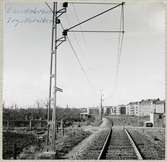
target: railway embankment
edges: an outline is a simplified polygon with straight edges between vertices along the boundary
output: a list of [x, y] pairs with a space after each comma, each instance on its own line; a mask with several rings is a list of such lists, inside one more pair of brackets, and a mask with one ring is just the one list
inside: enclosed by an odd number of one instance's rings
[[107, 136], [112, 126], [112, 124], [110, 120], [105, 118], [103, 118], [101, 125], [99, 127], [87, 126], [83, 127], [82, 129], [92, 132], [92, 134], [72, 149], [69, 153], [64, 156], [65, 159], [97, 159], [99, 155], [104, 143]]

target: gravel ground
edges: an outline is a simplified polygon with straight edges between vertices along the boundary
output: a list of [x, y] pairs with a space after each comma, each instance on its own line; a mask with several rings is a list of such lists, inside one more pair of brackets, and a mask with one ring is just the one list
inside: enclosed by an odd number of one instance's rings
[[[149, 159], [160, 160], [165, 159], [165, 141], [162, 140], [164, 139], [163, 137], [165, 133], [163, 130], [160, 134], [160, 129], [156, 129], [152, 128], [152, 130], [149, 128], [145, 129], [141, 128], [128, 128], [129, 132], [130, 132], [142, 155], [144, 159]], [[153, 132], [154, 136], [152, 134]]]

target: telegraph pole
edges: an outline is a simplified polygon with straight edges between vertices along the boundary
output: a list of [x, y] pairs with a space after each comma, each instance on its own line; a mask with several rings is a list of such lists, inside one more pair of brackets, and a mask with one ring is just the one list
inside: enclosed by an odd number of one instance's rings
[[[48, 130], [47, 145], [50, 145], [51, 143], [51, 150], [56, 153], [56, 147], [55, 142], [57, 135], [56, 137], [57, 119], [57, 114], [56, 110], [57, 104], [57, 100], [56, 95], [57, 97], [57, 91], [63, 92], [63, 90], [62, 89], [57, 87], [57, 50], [58, 46], [66, 40], [66, 35], [62, 33], [62, 37], [58, 38], [57, 33], [58, 33], [57, 28], [58, 24], [60, 24], [60, 20], [59, 18], [62, 14], [66, 12], [66, 9], [68, 5], [67, 2], [64, 2], [63, 4], [63, 8], [59, 10], [58, 11], [57, 2], [53, 2], [53, 9], [46, 3], [47, 7], [48, 6], [52, 13], [52, 27], [51, 46], [51, 50], [50, 75], [49, 82], [50, 80], [49, 89], [49, 93], [48, 112], [48, 117], [47, 115], [48, 121]], [[50, 113], [52, 102], [53, 100], [53, 108], [52, 115], [52, 119], [50, 119]], [[52, 96], [53, 94], [53, 98]]]
[[100, 120], [102, 120], [103, 112], [103, 94], [101, 90], [100, 104]]
[[55, 62], [54, 67], [54, 76], [53, 74], [54, 82], [54, 89], [53, 93], [55, 94], [53, 94], [54, 96], [53, 100], [54, 104], [52, 116], [53, 127], [52, 142], [52, 149], [56, 152], [55, 144], [56, 136], [57, 119], [56, 116], [56, 96], [57, 92], [56, 88], [57, 82], [57, 40], [56, 42], [57, 38], [57, 21], [56, 23], [57, 17], [57, 2], [53, 2], [53, 15], [54, 19], [53, 17], [54, 20], [52, 28], [54, 29], [54, 41], [55, 39], [54, 46], [54, 51], [52, 51], [52, 54], [54, 54], [54, 58]]

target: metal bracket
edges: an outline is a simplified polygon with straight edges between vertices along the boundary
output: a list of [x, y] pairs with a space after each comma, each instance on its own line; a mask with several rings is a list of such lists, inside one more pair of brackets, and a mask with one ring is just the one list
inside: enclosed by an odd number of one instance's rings
[[56, 46], [56, 48], [62, 44], [62, 43], [66, 41], [66, 39], [62, 41]]
[[55, 88], [56, 91], [63, 92], [63, 89], [62, 89], [58, 87]]
[[55, 41], [59, 42], [57, 41], [62, 41], [66, 40], [66, 37], [62, 36], [64, 37], [61, 37]]

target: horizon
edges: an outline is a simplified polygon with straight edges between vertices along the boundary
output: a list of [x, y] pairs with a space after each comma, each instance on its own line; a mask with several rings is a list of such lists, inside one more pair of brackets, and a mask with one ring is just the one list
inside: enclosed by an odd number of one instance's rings
[[[7, 105], [6, 107], [8, 107], [8, 109], [15, 109], [15, 105], [16, 107], [16, 109], [39, 109], [37, 108], [41, 109], [39, 108], [44, 109], [49, 109], [45, 106], [43, 106], [43, 104], [38, 107], [36, 103], [36, 108], [34, 103], [34, 105], [29, 105], [23, 106], [15, 104], [12, 105]], [[139, 101], [131, 101], [125, 104], [126, 103], [121, 103], [117, 105], [103, 105], [103, 107], [109, 107], [107, 106], [111, 107], [109, 106], [114, 107], [124, 105], [126, 106], [127, 105], [130, 103], [136, 102], [140, 102], [144, 100], [144, 101], [151, 100], [155, 100], [159, 99], [160, 101], [164, 101], [165, 103], [165, 99], [157, 98], [146, 98], [148, 99], [143, 99]], [[85, 108], [97, 108], [101, 107], [99, 105], [95, 106], [83, 107], [84, 106], [79, 107], [71, 106], [67, 105], [69, 106], [64, 107], [57, 105], [57, 108], [64, 108], [62, 109], [69, 108], [69, 109], [72, 108], [80, 109]], [[4, 103], [4, 108], [5, 106], [5, 105]], [[52, 108], [53, 110], [53, 107]]]

